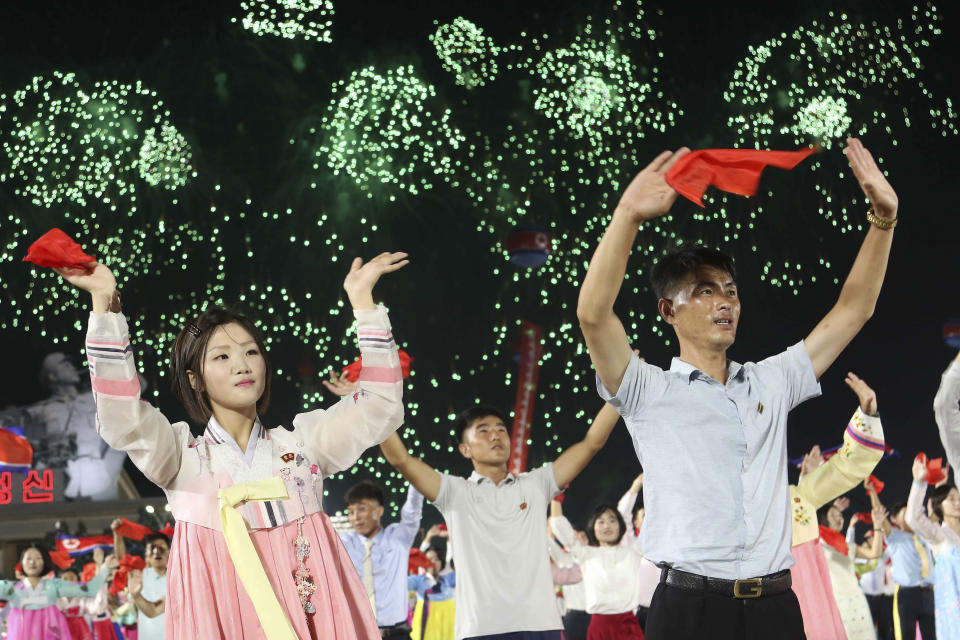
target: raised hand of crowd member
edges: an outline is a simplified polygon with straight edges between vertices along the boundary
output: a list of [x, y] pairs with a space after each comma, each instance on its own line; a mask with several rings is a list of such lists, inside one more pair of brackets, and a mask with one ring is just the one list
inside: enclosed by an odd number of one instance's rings
[[112, 531], [114, 548], [114, 552], [120, 557], [123, 557], [126, 553], [126, 545], [124, 537], [117, 532], [122, 523], [122, 519], [116, 518], [111, 522], [110, 527]]
[[147, 600], [142, 596], [143, 576], [141, 570], [131, 570], [128, 574], [128, 585], [129, 593], [135, 605], [139, 611], [149, 618], [154, 618], [165, 613], [165, 602], [166, 596], [161, 597], [158, 601], [154, 602]]
[[870, 416], [874, 416], [878, 415], [878, 409], [876, 392], [854, 373], [848, 372], [844, 382], [857, 394], [861, 409], [864, 413]]
[[809, 452], [805, 454], [801, 463], [800, 472], [800, 478], [802, 478], [816, 469], [824, 463], [819, 445], [814, 445]]
[[850, 500], [847, 496], [842, 496], [837, 498], [833, 502], [833, 506], [837, 508], [841, 513], [845, 512], [850, 506]]

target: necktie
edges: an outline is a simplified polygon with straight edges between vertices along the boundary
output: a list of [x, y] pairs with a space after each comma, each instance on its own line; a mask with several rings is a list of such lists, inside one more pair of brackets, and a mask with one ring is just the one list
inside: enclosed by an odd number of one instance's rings
[[912, 538], [921, 559], [921, 575], [924, 579], [929, 576], [929, 564], [926, 551], [920, 542], [917, 536], [913, 534]]
[[363, 567], [363, 580], [364, 586], [369, 598], [371, 606], [375, 614], [377, 610], [376, 605], [376, 601], [375, 588], [373, 574], [373, 565], [371, 551], [374, 541], [369, 539], [364, 541], [365, 553]]

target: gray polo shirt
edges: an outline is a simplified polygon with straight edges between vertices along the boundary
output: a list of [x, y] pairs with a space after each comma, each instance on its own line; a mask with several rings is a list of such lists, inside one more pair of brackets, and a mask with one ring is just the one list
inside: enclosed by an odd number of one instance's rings
[[806, 348], [802, 341], [779, 354], [757, 363], [729, 363], [728, 380], [725, 386], [689, 364], [674, 357], [669, 372], [632, 356], [615, 397], [597, 380], [599, 394], [621, 413], [632, 437], [637, 456], [645, 472], [644, 491], [645, 519], [640, 538], [646, 557], [655, 563], [666, 562], [681, 570], [726, 579], [750, 578], [776, 572], [792, 566], [789, 497], [787, 477], [786, 427], [788, 411], [821, 392]]

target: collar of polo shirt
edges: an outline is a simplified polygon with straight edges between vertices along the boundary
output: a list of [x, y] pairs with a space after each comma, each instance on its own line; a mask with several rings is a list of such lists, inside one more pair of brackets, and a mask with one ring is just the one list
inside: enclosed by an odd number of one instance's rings
[[[469, 477], [468, 480], [477, 484], [481, 484], [485, 481], [493, 483], [493, 481], [485, 476], [482, 475], [475, 471], [473, 471]], [[513, 474], [508, 472], [507, 476], [504, 479], [501, 484], [508, 484], [513, 482], [516, 480], [516, 476]]]
[[[701, 376], [712, 379], [701, 370], [686, 362], [674, 357], [671, 362], [670, 371], [685, 376], [686, 380], [689, 384], [695, 379]], [[745, 370], [745, 366], [732, 360], [728, 362], [728, 379], [741, 378], [744, 374]]]

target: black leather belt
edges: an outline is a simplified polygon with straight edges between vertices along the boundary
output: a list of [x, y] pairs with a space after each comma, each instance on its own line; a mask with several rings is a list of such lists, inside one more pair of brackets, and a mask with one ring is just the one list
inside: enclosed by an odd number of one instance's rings
[[386, 627], [379, 627], [382, 638], [388, 638], [394, 635], [399, 635], [408, 634], [412, 631], [411, 627], [404, 622]]
[[772, 574], [755, 578], [732, 580], [709, 577], [678, 570], [667, 566], [661, 566], [661, 583], [690, 591], [704, 591], [738, 599], [750, 599], [782, 593], [790, 589], [792, 585], [791, 571], [785, 570]]

